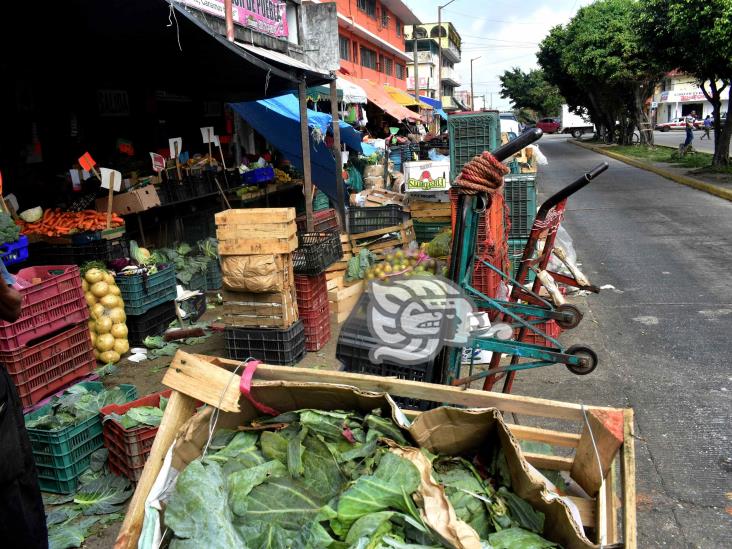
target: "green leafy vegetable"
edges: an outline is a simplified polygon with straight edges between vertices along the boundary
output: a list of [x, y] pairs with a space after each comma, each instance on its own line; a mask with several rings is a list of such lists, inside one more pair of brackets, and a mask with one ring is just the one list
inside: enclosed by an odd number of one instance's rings
[[124, 404], [128, 400], [125, 392], [121, 387], [105, 388], [97, 392], [88, 390], [80, 384], [68, 388], [60, 397], [54, 397], [45, 409], [48, 413], [26, 421], [26, 427], [31, 429], [58, 430], [81, 423], [98, 414], [100, 409], [110, 404]]
[[0, 212], [0, 243], [12, 243], [18, 240], [20, 232], [20, 228], [14, 221], [11, 216], [3, 212]]
[[165, 342], [163, 336], [147, 336], [143, 342], [144, 346], [148, 349], [160, 349], [165, 346]]
[[489, 541], [493, 549], [550, 549], [558, 546], [556, 544], [546, 540], [537, 534], [520, 528], [509, 528], [489, 535]]
[[433, 258], [439, 258], [448, 256], [450, 253], [452, 241], [452, 232], [448, 230], [440, 233], [427, 244], [427, 254]]
[[79, 505], [84, 515], [107, 514], [124, 511], [124, 507], [122, 504], [133, 495], [128, 479], [112, 475], [105, 477], [85, 485], [81, 486], [75, 495], [73, 500], [75, 504]]

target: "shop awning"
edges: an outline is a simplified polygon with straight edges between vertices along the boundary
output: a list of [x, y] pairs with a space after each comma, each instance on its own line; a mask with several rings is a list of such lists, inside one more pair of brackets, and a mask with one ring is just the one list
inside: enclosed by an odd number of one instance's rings
[[440, 115], [444, 120], [447, 120], [447, 113], [443, 110], [441, 101], [431, 98], [423, 96], [420, 96], [420, 100], [430, 105], [434, 108], [436, 113]]
[[400, 121], [405, 120], [421, 120], [421, 116], [401, 105], [392, 98], [383, 87], [368, 80], [364, 80], [350, 75], [338, 75], [342, 78], [364, 89], [369, 101], [375, 104], [386, 113]]
[[275, 62], [319, 76], [325, 78], [330, 78], [329, 72], [317, 68], [277, 51], [235, 41], [236, 45], [266, 60]]
[[[350, 104], [356, 103], [361, 104], [367, 103], [367, 95], [363, 88], [342, 78], [337, 78], [336, 83], [338, 101]], [[314, 100], [323, 99], [330, 100], [330, 88], [327, 84], [308, 88], [308, 96]]]
[[[300, 140], [300, 119], [298, 98], [291, 94], [255, 101], [229, 104], [233, 109], [282, 154], [299, 170], [303, 170], [302, 151]], [[323, 139], [332, 126], [332, 115], [308, 109], [308, 124], [310, 128], [310, 154], [313, 183], [331, 199], [337, 202], [336, 189], [336, 163], [331, 151], [326, 145]], [[341, 142], [362, 153], [361, 143], [362, 134], [346, 123], [340, 120]]]
[[434, 108], [430, 105], [421, 101], [417, 101], [413, 96], [402, 90], [392, 86], [384, 84], [384, 87], [391, 98], [401, 105], [409, 107], [412, 106], [416, 106], [422, 109], [431, 110]]

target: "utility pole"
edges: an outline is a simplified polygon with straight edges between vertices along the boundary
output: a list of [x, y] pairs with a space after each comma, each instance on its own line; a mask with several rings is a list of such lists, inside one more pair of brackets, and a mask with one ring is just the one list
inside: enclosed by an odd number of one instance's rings
[[473, 85], [473, 62], [479, 59], [483, 56], [479, 56], [470, 60], [470, 87], [471, 107], [474, 112], [476, 110], [475, 107], [474, 101], [475, 99]]
[[416, 101], [419, 101], [419, 80], [418, 57], [418, 46], [417, 29], [417, 25], [414, 23], [412, 36], [413, 40], [413, 67], [414, 89], [414, 96]]
[[[439, 31], [438, 48], [438, 81], [437, 100], [440, 101], [442, 100], [442, 40], [443, 39], [442, 32], [443, 31], [442, 26], [441, 10], [446, 7], [450, 4], [456, 0], [451, 0], [445, 4], [438, 7], [438, 27]], [[449, 33], [445, 33], [448, 38], [449, 40]]]

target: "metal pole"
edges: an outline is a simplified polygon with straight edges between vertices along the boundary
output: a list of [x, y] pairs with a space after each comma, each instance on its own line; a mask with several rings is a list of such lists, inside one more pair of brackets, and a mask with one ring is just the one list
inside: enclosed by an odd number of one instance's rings
[[473, 62], [476, 60], [481, 58], [483, 56], [479, 56], [470, 60], [470, 90], [471, 108], [474, 112], [476, 110], [475, 105], [475, 98], [473, 86]]
[[307, 115], [307, 99], [305, 78], [303, 77], [299, 82], [298, 89], [301, 138], [301, 146], [303, 162], [303, 183], [305, 199], [306, 221], [306, 227], [308, 232], [313, 232], [314, 228], [313, 218], [312, 195], [311, 163], [310, 158], [309, 130]]
[[415, 100], [419, 101], [419, 80], [418, 57], [418, 50], [417, 27], [416, 23], [413, 27], [413, 67], [414, 89], [414, 94]]
[[336, 163], [336, 193], [337, 199], [336, 208], [339, 218], [341, 229], [345, 231], [345, 193], [342, 172], [341, 147], [338, 105], [337, 94], [336, 78], [334, 77], [330, 84], [331, 108], [333, 140], [333, 152]]

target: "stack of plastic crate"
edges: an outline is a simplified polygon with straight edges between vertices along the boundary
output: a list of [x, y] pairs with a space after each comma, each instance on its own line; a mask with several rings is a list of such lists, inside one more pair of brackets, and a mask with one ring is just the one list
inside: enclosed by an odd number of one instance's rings
[[[78, 423], [53, 430], [34, 428], [27, 429], [31, 444], [41, 490], [46, 492], [63, 493], [70, 493], [76, 490], [79, 476], [88, 469], [91, 461], [91, 454], [103, 446], [102, 423], [100, 415], [96, 414]], [[24, 416], [26, 422], [37, 419], [50, 413], [54, 402], [50, 401]], [[91, 381], [75, 384], [89, 392], [99, 393], [104, 389], [103, 383]], [[119, 386], [124, 390], [126, 400], [133, 400], [137, 394], [134, 386], [123, 384]], [[58, 395], [64, 394], [62, 390]]]
[[[124, 476], [135, 482], [139, 481], [146, 461], [149, 455], [158, 430], [157, 426], [138, 425], [127, 429], [114, 419], [109, 419], [103, 422], [103, 444], [109, 451], [108, 462], [110, 470], [117, 475]], [[161, 397], [170, 398], [171, 390], [148, 395], [123, 405], [111, 404], [101, 409], [101, 417], [111, 414], [123, 415], [132, 409], [144, 406], [159, 407], [161, 403]]]
[[13, 323], [0, 322], [0, 360], [15, 383], [23, 406], [29, 407], [77, 379], [83, 378], [92, 372], [96, 362], [87, 324], [89, 312], [84, 296], [78, 266], [33, 266], [20, 270], [16, 276], [22, 297], [21, 317]]
[[295, 282], [299, 315], [304, 324], [305, 334], [305, 345], [307, 351], [319, 351], [329, 340], [331, 335], [326, 277], [324, 273], [312, 276], [304, 275], [295, 275]]
[[170, 323], [176, 318], [175, 301], [177, 294], [176, 287], [177, 283], [175, 269], [172, 265], [160, 266], [155, 274], [116, 275], [116, 282], [120, 290], [122, 298], [125, 304], [125, 311], [127, 316], [128, 338], [130, 344], [141, 344], [146, 336], [155, 336], [163, 334]]

